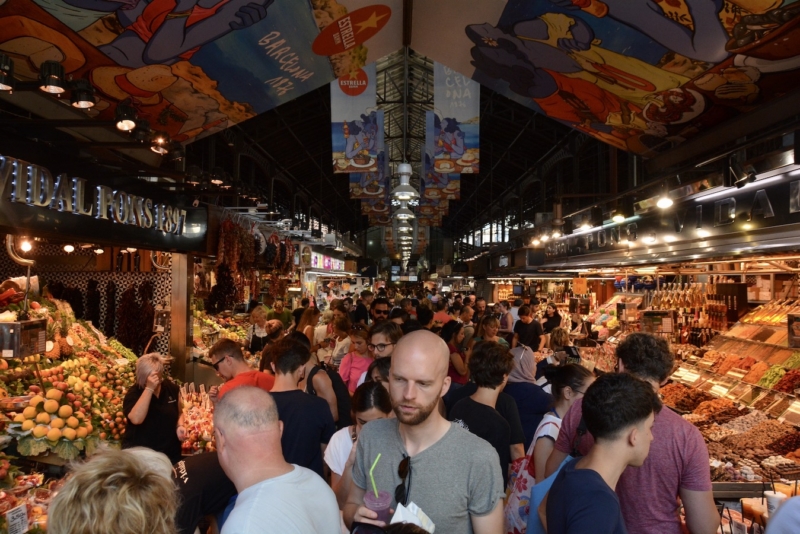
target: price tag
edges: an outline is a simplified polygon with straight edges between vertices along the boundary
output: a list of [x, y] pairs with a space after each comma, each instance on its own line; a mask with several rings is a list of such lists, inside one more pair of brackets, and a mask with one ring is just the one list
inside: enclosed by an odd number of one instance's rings
[[129, 365], [130, 361], [124, 358], [120, 358], [115, 360], [116, 365], [121, 366], [125, 366]]
[[13, 350], [7, 349], [3, 349], [2, 352], [2, 357], [5, 358], [13, 358], [14, 354]]
[[747, 528], [745, 524], [734, 520], [731, 524], [733, 534], [747, 534]]
[[588, 282], [586, 278], [573, 278], [572, 283], [573, 295], [582, 295], [588, 293]]
[[10, 510], [5, 514], [8, 534], [23, 534], [29, 531], [27, 512], [27, 505], [23, 504]]

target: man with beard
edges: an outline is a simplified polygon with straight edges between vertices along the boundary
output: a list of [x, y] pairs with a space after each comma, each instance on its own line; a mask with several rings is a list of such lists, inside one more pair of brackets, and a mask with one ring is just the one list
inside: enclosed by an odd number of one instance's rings
[[373, 472], [377, 489], [392, 494], [391, 508], [396, 510], [398, 502], [404, 505], [414, 502], [435, 524], [437, 532], [469, 533], [484, 534], [501, 532], [503, 527], [502, 507], [504, 490], [497, 453], [487, 442], [441, 416], [437, 408], [440, 399], [450, 388], [448, 372], [449, 351], [444, 341], [433, 333], [423, 330], [408, 334], [399, 340], [393, 352], [389, 380], [389, 390], [396, 419], [375, 420], [364, 426], [358, 438], [351, 490], [344, 508], [344, 518], [349, 527], [354, 521], [384, 526], [383, 522], [377, 521], [377, 514], [364, 506], [364, 497], [367, 489], [373, 490], [367, 476], [379, 452], [381, 456]]
[[371, 306], [370, 311], [372, 321], [372, 325], [388, 320], [391, 306], [390, 305], [388, 299], [381, 297], [376, 299], [375, 299]]

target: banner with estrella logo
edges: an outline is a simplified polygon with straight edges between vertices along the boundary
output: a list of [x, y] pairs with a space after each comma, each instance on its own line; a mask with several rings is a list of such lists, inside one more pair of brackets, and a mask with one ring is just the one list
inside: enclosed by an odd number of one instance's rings
[[358, 68], [332, 82], [330, 86], [331, 100], [331, 127], [334, 173], [369, 173], [378, 171], [378, 153], [383, 151], [383, 128], [378, 119], [376, 80], [376, 67], [374, 62], [362, 68]]

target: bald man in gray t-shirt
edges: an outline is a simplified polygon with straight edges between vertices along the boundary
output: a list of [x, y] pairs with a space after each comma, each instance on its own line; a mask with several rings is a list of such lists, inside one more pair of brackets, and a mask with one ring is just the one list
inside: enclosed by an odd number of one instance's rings
[[[375, 420], [365, 425], [358, 438], [351, 490], [344, 508], [344, 518], [348, 526], [354, 521], [382, 524], [375, 521], [376, 514], [363, 506], [365, 490], [373, 490], [367, 473], [379, 452], [381, 456], [374, 473], [377, 489], [395, 495], [396, 488], [403, 482], [405, 492], [400, 492], [406, 505], [412, 501], [434, 521], [437, 532], [487, 534], [501, 532], [503, 527], [502, 500], [504, 489], [497, 453], [487, 442], [443, 418], [437, 408], [439, 400], [449, 388], [450, 379], [447, 375], [449, 351], [442, 339], [428, 331], [417, 331], [402, 337], [393, 351], [389, 382], [390, 395], [396, 419]], [[405, 480], [400, 477], [398, 467], [406, 456], [410, 456], [410, 466]], [[397, 503], [393, 498], [391, 508], [395, 509]]]

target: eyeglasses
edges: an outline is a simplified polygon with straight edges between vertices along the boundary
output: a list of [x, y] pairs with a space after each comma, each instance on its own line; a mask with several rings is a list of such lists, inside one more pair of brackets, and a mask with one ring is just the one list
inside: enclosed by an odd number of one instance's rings
[[212, 362], [211, 365], [217, 373], [219, 370], [219, 365], [224, 361], [227, 356], [223, 356], [223, 358], [222, 358], [216, 362]]
[[[396, 502], [405, 506], [408, 504], [408, 500], [411, 482], [411, 470], [410, 457], [405, 454], [398, 467], [398, 475], [402, 480], [395, 490], [395, 500]], [[408, 485], [406, 485], [406, 478], [408, 478]]]
[[373, 314], [387, 315], [390, 313], [388, 309], [386, 310], [373, 309]]
[[383, 352], [388, 346], [395, 345], [395, 343], [380, 343], [378, 344], [368, 344], [367, 346], [369, 350], [373, 351], [377, 350], [379, 352]]

